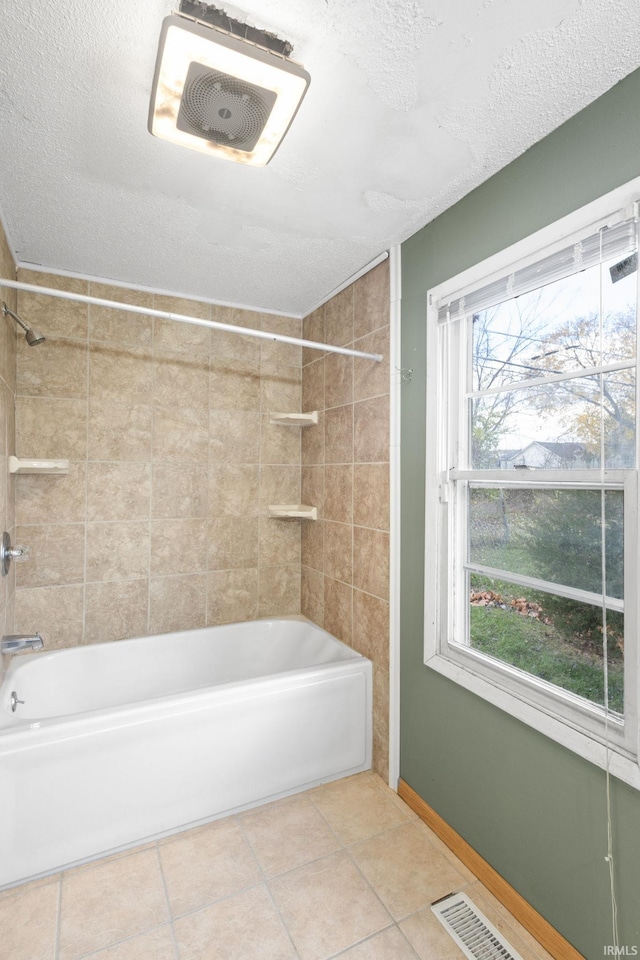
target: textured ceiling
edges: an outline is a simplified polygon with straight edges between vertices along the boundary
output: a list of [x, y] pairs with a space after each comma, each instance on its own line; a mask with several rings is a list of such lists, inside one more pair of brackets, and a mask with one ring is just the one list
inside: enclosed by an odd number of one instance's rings
[[3, 43], [0, 64], [0, 206], [18, 262], [301, 316], [381, 251], [404, 239], [640, 65], [640, 18], [637, 0], [243, 0], [243, 6], [223, 5], [230, 15], [289, 40], [312, 78], [310, 89], [279, 152], [265, 169], [236, 165], [153, 138], [145, 126], [161, 21], [175, 6], [165, 0], [21, 1], [0, 0]]

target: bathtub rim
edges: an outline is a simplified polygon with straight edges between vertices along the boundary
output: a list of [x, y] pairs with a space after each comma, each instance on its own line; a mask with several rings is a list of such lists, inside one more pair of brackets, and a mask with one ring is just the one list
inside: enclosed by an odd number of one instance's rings
[[[350, 654], [344, 658], [275, 672], [256, 677], [205, 685], [184, 691], [164, 693], [158, 696], [85, 711], [35, 719], [16, 720], [6, 725], [0, 724], [0, 753], [11, 752], [13, 737], [19, 738], [14, 749], [23, 748], [25, 734], [30, 734], [38, 744], [53, 740], [70, 739], [79, 734], [77, 727], [83, 726], [83, 735], [89, 735], [92, 730], [125, 726], [148, 722], [156, 718], [195, 712], [205, 706], [207, 700], [219, 697], [230, 701], [234, 696], [249, 700], [260, 694], [269, 686], [281, 689], [295, 685], [319, 682], [323, 675], [358, 672], [361, 664], [372, 664], [367, 669], [373, 669], [372, 661], [302, 615], [289, 616], [262, 618], [258, 621], [237, 621], [238, 625], [256, 622], [300, 621], [312, 626], [329, 637]], [[11, 680], [22, 664], [41, 658], [43, 653], [21, 655], [10, 666], [3, 679], [0, 689], [3, 694], [10, 692]], [[93, 645], [88, 648], [148, 640], [184, 631], [171, 631], [164, 634], [151, 635]], [[77, 646], [47, 652], [51, 655], [77, 651]], [[256, 691], [253, 697], [250, 692], [253, 687]], [[223, 624], [221, 628], [234, 624]]]

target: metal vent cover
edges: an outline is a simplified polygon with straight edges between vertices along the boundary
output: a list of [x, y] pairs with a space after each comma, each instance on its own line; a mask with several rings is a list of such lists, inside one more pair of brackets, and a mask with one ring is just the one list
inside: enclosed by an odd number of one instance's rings
[[502, 937], [497, 930], [465, 894], [452, 894], [432, 904], [432, 911], [465, 955], [472, 960], [524, 960]]
[[277, 97], [276, 93], [192, 61], [187, 73], [176, 123], [178, 129], [214, 143], [249, 152], [255, 147], [266, 124]]

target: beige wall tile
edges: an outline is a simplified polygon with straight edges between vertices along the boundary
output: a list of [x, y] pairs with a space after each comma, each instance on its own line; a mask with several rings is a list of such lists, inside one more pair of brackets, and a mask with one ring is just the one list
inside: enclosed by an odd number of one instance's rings
[[[130, 313], [125, 310], [116, 310], [111, 307], [99, 307], [92, 303], [89, 308], [89, 329], [91, 340], [125, 344], [138, 347], [150, 347], [153, 342], [153, 318], [141, 313]], [[152, 306], [148, 301], [153, 298], [147, 294], [141, 294], [134, 290], [127, 290], [127, 301], [134, 306]], [[113, 299], [110, 295], [104, 299]]]
[[137, 520], [150, 518], [151, 486], [151, 465], [147, 463], [120, 461], [122, 462], [90, 462], [88, 466], [86, 511], [88, 521], [121, 520]]
[[[302, 328], [303, 332], [302, 335], [304, 339], [322, 343], [326, 342], [324, 334], [324, 320], [325, 306], [323, 305], [304, 318]], [[308, 348], [303, 348], [302, 353], [302, 364], [306, 365], [317, 359], [321, 358], [323, 355], [319, 350]]]
[[358, 358], [354, 358], [354, 400], [360, 400], [376, 396], [390, 393], [389, 367], [389, 327], [388, 325], [354, 342], [354, 348], [367, 353], [375, 353], [383, 355], [383, 361], [377, 362]]
[[294, 564], [283, 566], [261, 567], [259, 573], [259, 602], [258, 613], [259, 617], [263, 617], [296, 614], [300, 613], [300, 564]]
[[16, 411], [16, 454], [21, 457], [28, 458], [84, 460], [87, 455], [87, 405], [85, 399], [72, 400], [43, 397], [22, 397]]
[[377, 663], [388, 666], [389, 656], [389, 605], [387, 601], [355, 589], [353, 598], [354, 610], [353, 645], [356, 650]]
[[205, 518], [199, 519], [174, 519], [154, 520], [151, 524], [150, 571], [152, 576], [165, 576], [204, 572], [207, 567], [207, 527]]
[[260, 377], [260, 364], [252, 360], [222, 357], [212, 359], [210, 368], [209, 389], [209, 401], [211, 409], [260, 411], [261, 382]]
[[153, 409], [153, 461], [194, 462], [207, 463], [209, 452], [209, 420], [208, 411], [186, 407], [167, 406], [156, 404]]
[[102, 583], [87, 583], [86, 588], [86, 608], [85, 643], [99, 643], [146, 635], [148, 631], [148, 582], [145, 578], [139, 580], [117, 581]]
[[328, 354], [324, 361], [325, 375], [324, 408], [328, 409], [352, 402], [354, 397], [353, 388], [354, 381], [353, 377], [354, 361], [352, 357], [339, 354]]
[[258, 464], [236, 463], [212, 463], [209, 468], [208, 509], [208, 515], [212, 518], [226, 516], [257, 516], [259, 511], [259, 468]]
[[[155, 318], [154, 347], [163, 351], [184, 352], [201, 356], [209, 356], [211, 340], [211, 328], [160, 318]], [[210, 320], [211, 308], [209, 304], [184, 298], [161, 296], [156, 295], [154, 299], [154, 305], [156, 309], [206, 320]]]
[[15, 633], [27, 633], [40, 632], [44, 641], [45, 651], [82, 643], [84, 611], [84, 585], [76, 585], [17, 589], [15, 596]]
[[283, 366], [277, 363], [262, 361], [261, 366], [261, 408], [263, 412], [299, 412], [301, 408], [301, 368]]
[[220, 517], [208, 521], [208, 570], [221, 570], [251, 568], [258, 566], [258, 517]]
[[254, 463], [259, 463], [260, 435], [260, 414], [255, 411], [242, 411], [210, 410], [210, 455], [213, 462], [231, 462]]
[[301, 562], [319, 571], [324, 571], [324, 521], [320, 520], [314, 522], [312, 521], [303, 524], [301, 530]]
[[[266, 363], [273, 363], [277, 365], [286, 366], [301, 367], [302, 361], [302, 347], [277, 341], [261, 340], [261, 362]], [[261, 314], [260, 330], [297, 338], [302, 338], [302, 320], [269, 314]]]
[[297, 519], [278, 519], [261, 516], [259, 520], [259, 566], [268, 566], [281, 564], [300, 563], [301, 547], [301, 524], [305, 522]]
[[205, 517], [207, 510], [207, 493], [208, 471], [205, 465], [188, 463], [181, 465], [169, 463], [158, 463], [153, 465], [152, 486], [152, 515], [153, 519], [168, 518], [192, 518]]
[[301, 613], [319, 626], [324, 627], [324, 574], [308, 566], [302, 566], [301, 585]]
[[359, 527], [355, 527], [353, 545], [353, 582], [356, 587], [387, 601], [389, 594], [389, 535], [382, 532]]
[[291, 463], [300, 464], [301, 456], [301, 429], [308, 429], [295, 426], [286, 426], [269, 423], [269, 413], [262, 414], [261, 421], [260, 448], [260, 463], [286, 464]]
[[66, 340], [52, 337], [48, 337], [45, 343], [34, 347], [28, 346], [24, 340], [18, 341], [18, 353], [17, 394], [21, 396], [40, 396], [70, 398], [85, 398], [87, 393], [87, 342], [82, 340]]
[[89, 396], [91, 400], [105, 401], [114, 403], [145, 404], [149, 402], [151, 396], [153, 383], [153, 366], [150, 354], [144, 348], [97, 342], [92, 342], [90, 348]]
[[301, 503], [317, 507], [319, 519], [324, 516], [324, 497], [325, 493], [324, 482], [325, 468], [321, 465], [314, 465], [310, 466], [303, 466], [301, 472]]
[[153, 394], [155, 403], [165, 406], [187, 407], [194, 410], [201, 410], [205, 415], [209, 405], [209, 363], [208, 356], [202, 357], [188, 353], [155, 353], [153, 364]]
[[322, 411], [325, 406], [325, 360], [320, 354], [316, 352], [316, 357], [313, 358], [313, 362], [304, 368], [302, 380], [302, 408], [304, 412], [310, 412], [314, 410]]
[[384, 780], [388, 780], [389, 745], [389, 669], [378, 662], [373, 667], [373, 768]]
[[324, 342], [330, 344], [341, 346], [351, 343], [354, 338], [354, 285], [351, 285], [324, 304]]
[[352, 645], [352, 601], [353, 587], [325, 575], [324, 580], [324, 597], [323, 602], [324, 628], [329, 632], [348, 645]]
[[207, 624], [212, 625], [256, 619], [258, 612], [258, 568], [231, 570], [209, 572], [207, 580]]
[[152, 407], [149, 403], [129, 404], [95, 399], [91, 399], [89, 406], [88, 451], [89, 458], [93, 460], [125, 460], [150, 461], [152, 452]]
[[389, 463], [374, 463], [360, 464], [354, 464], [354, 515], [353, 520], [356, 525], [370, 527], [385, 530], [389, 530]]
[[319, 412], [318, 420], [318, 424], [301, 429], [301, 456], [303, 464], [317, 464], [324, 463], [325, 459], [325, 416], [324, 412]]
[[[19, 334], [13, 321], [3, 317], [0, 326], [0, 377], [8, 387], [12, 394], [15, 392], [17, 343]], [[15, 266], [12, 255], [9, 250], [0, 224], [0, 268], [2, 268], [2, 276], [9, 278], [15, 277]], [[5, 287], [0, 287], [0, 297], [12, 311], [17, 312], [17, 304], [16, 291]]]
[[300, 502], [300, 465], [260, 465], [260, 510], [266, 514], [269, 504], [287, 504]]
[[352, 464], [342, 464], [334, 465], [326, 464], [324, 475], [324, 516], [327, 520], [338, 521], [351, 524], [353, 515], [353, 473], [354, 469]]
[[93, 522], [87, 524], [87, 551], [86, 574], [87, 582], [142, 579], [147, 577], [149, 572], [149, 522]]
[[353, 339], [357, 339], [389, 323], [390, 298], [389, 275], [389, 265], [388, 260], [379, 265], [354, 283], [353, 287], [354, 295], [354, 328]]
[[[89, 330], [91, 340], [115, 342], [150, 347], [153, 340], [153, 318], [146, 315], [90, 304], [89, 309]], [[150, 293], [91, 281], [90, 286], [91, 296], [117, 302], [123, 302], [135, 306], [153, 308], [154, 296]]]
[[[211, 358], [232, 357], [259, 362], [261, 351], [261, 340], [250, 336], [243, 336], [236, 333], [227, 333], [219, 329], [212, 329], [211, 334]], [[260, 313], [234, 308], [211, 305], [211, 320], [237, 327], [250, 327], [254, 329], [260, 329], [261, 322]]]
[[[17, 313], [29, 324], [47, 337], [65, 337], [86, 339], [88, 326], [88, 304], [18, 290], [17, 297]], [[85, 280], [21, 268], [18, 272], [18, 279], [22, 282], [87, 296], [90, 286]]]
[[353, 569], [353, 528], [350, 524], [325, 521], [324, 526], [324, 574], [347, 583], [352, 583]]
[[12, 567], [15, 571], [17, 587], [35, 587], [79, 583], [84, 580], [85, 528], [83, 523], [65, 524], [52, 523], [17, 527], [14, 543], [28, 546], [31, 552], [28, 560]]
[[185, 576], [151, 578], [149, 585], [149, 632], [155, 634], [205, 626], [206, 622], [206, 596], [207, 578], [205, 574], [192, 574]]
[[70, 462], [67, 475], [16, 475], [16, 520], [18, 524], [36, 524], [81, 522], [85, 520], [87, 476], [86, 463]]
[[353, 413], [354, 405], [348, 404], [325, 412], [325, 463], [345, 463], [352, 462], [354, 458], [353, 433]]
[[359, 462], [377, 462], [389, 460], [389, 396], [383, 396], [354, 403], [354, 461]]

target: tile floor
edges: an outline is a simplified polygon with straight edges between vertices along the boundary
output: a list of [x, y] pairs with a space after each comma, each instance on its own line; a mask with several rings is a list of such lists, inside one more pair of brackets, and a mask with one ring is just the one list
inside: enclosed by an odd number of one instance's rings
[[464, 889], [525, 960], [551, 960], [548, 955], [379, 777], [369, 772], [315, 788], [310, 791], [0, 893], [0, 960], [264, 960], [417, 960], [461, 960], [462, 954], [431, 913], [429, 903], [450, 892]]

